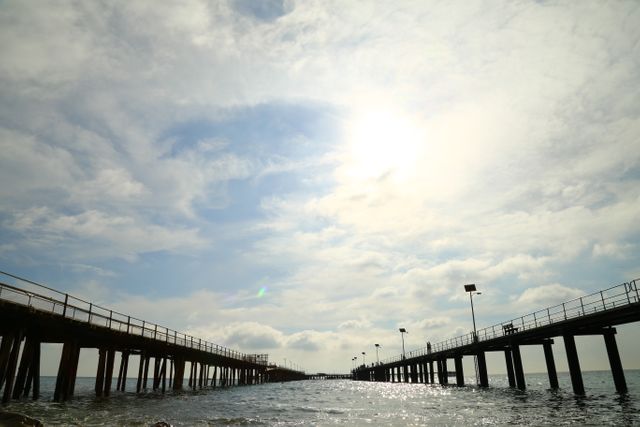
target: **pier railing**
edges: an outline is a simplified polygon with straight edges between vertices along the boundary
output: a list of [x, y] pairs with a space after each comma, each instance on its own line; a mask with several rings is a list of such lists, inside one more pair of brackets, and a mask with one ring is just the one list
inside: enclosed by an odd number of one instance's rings
[[[621, 307], [640, 302], [640, 293], [638, 289], [639, 278], [631, 281], [596, 292], [510, 320], [477, 330], [476, 338], [473, 332], [445, 340], [431, 345], [431, 347], [426, 347], [406, 352], [405, 358], [411, 358], [439, 352], [472, 344], [476, 342], [489, 340], [580, 317]], [[404, 359], [402, 354], [382, 360], [380, 364], [393, 363]]]
[[[267, 361], [264, 355], [245, 354], [232, 349], [191, 336], [181, 332], [103, 307], [26, 279], [4, 272], [0, 271], [0, 276], [8, 277], [15, 281], [13, 286], [0, 281], [0, 299], [25, 306], [35, 310], [55, 314], [70, 319], [124, 333], [151, 339], [239, 360], [266, 365]], [[16, 286], [19, 282], [21, 287]]]

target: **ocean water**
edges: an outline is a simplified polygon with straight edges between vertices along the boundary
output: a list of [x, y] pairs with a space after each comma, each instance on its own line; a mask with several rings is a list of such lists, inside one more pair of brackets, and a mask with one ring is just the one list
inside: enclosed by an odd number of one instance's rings
[[[587, 395], [579, 398], [572, 393], [568, 373], [559, 373], [561, 390], [550, 391], [546, 374], [527, 374], [527, 391], [509, 389], [505, 376], [490, 376], [490, 387], [486, 389], [470, 386], [463, 387], [416, 384], [359, 382], [344, 380], [306, 381], [176, 392], [137, 394], [133, 392], [114, 392], [109, 398], [96, 398], [93, 394], [94, 378], [78, 378], [74, 400], [64, 403], [51, 402], [55, 378], [43, 378], [43, 397], [37, 401], [24, 400], [0, 406], [0, 410], [23, 413], [39, 419], [46, 425], [103, 426], [149, 426], [161, 420], [175, 426], [217, 426], [221, 425], [282, 426], [348, 425], [352, 426], [509, 425], [570, 425], [617, 426], [640, 425], [640, 370], [625, 370], [629, 393], [622, 395], [616, 393], [609, 371], [583, 373]], [[127, 390], [135, 390], [135, 380], [129, 379]], [[466, 378], [469, 384], [475, 379]]]

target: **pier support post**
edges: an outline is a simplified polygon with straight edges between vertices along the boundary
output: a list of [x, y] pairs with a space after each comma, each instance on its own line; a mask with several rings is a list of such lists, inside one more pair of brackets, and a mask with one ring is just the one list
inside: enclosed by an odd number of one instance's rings
[[506, 368], [509, 387], [515, 388], [516, 386], [515, 376], [513, 364], [512, 354], [510, 349], [505, 349], [504, 351]]
[[139, 358], [139, 365], [137, 381], [136, 388], [136, 393], [140, 393], [140, 392], [142, 388], [142, 384], [144, 372], [144, 367], [145, 353], [141, 351]]
[[417, 363], [415, 363], [411, 365], [411, 381], [412, 383], [416, 383], [418, 382], [418, 378]]
[[122, 384], [122, 377], [124, 366], [124, 352], [121, 353], [121, 358], [118, 373], [116, 387], [116, 391], [120, 391]]
[[122, 376], [121, 387], [118, 389], [123, 392], [126, 390], [126, 384], [128, 371], [129, 351], [125, 351], [124, 353], [123, 351], [121, 363], [124, 362], [124, 366], [122, 369]]
[[191, 363], [190, 377], [190, 381], [189, 386], [194, 390], [197, 386], [197, 377], [198, 369], [197, 362], [193, 361]]
[[142, 383], [142, 387], [145, 391], [147, 389], [148, 379], [149, 366], [150, 360], [150, 356], [147, 354], [145, 354], [144, 359], [143, 376]]
[[102, 348], [99, 348], [98, 351], [99, 354], [98, 361], [95, 384], [95, 392], [98, 397], [102, 396], [103, 391], [104, 387], [104, 376], [106, 360], [106, 349]]
[[185, 360], [181, 358], [175, 358], [174, 367], [175, 365], [175, 374], [173, 380], [173, 390], [181, 390], [183, 385], [184, 372], [185, 368]]
[[559, 387], [557, 373], [554, 359], [552, 345], [551, 340], [544, 342], [543, 347], [547, 369], [550, 386], [551, 389], [558, 389]]
[[518, 389], [522, 390], [526, 390], [526, 383], [523, 368], [520, 349], [518, 344], [511, 344], [511, 350], [513, 361], [513, 365], [515, 373], [516, 385]]
[[477, 365], [479, 381], [479, 387], [488, 387], [488, 376], [487, 372], [486, 359], [484, 351], [478, 349], [477, 354]]
[[617, 393], [627, 393], [627, 387], [623, 369], [617, 345], [615, 337], [615, 329], [613, 329], [609, 332], [605, 332], [603, 335], [613, 378]]
[[23, 397], [28, 397], [33, 385], [33, 399], [35, 400], [39, 398], [40, 388], [40, 363], [41, 343], [39, 338], [33, 338], [30, 340], [32, 348], [30, 359], [28, 363], [28, 369], [24, 388]]
[[430, 382], [432, 384], [434, 384], [435, 377], [433, 360], [431, 360], [430, 362], [429, 360], [429, 364]]
[[12, 395], [12, 399], [19, 399], [22, 395], [27, 385], [28, 374], [32, 363], [35, 341], [29, 337], [25, 341], [15, 382]]
[[166, 390], [166, 382], [167, 360], [166, 355], [163, 359], [161, 371], [162, 381], [162, 393], [164, 394]]
[[170, 360], [169, 375], [169, 387], [172, 388], [173, 388], [173, 380], [174, 364], [174, 360], [172, 359]]
[[107, 358], [105, 371], [104, 390], [104, 396], [109, 396], [112, 382], [114, 366], [115, 358], [115, 349], [107, 349]]
[[6, 333], [2, 338], [2, 342], [0, 345], [0, 391], [5, 383], [6, 373], [13, 343], [14, 337]]
[[458, 354], [454, 359], [456, 375], [456, 382], [457, 386], [464, 386], [464, 376], [462, 360], [462, 356]]
[[78, 343], [74, 341], [68, 341], [64, 343], [61, 357], [58, 372], [54, 394], [54, 401], [59, 402], [65, 401], [72, 397], [74, 392], [77, 369], [80, 352], [80, 347]]
[[409, 381], [409, 377], [408, 366], [409, 365], [405, 364], [403, 366], [403, 378], [404, 382], [408, 383]]
[[161, 358], [157, 355], [154, 359], [153, 375], [152, 384], [152, 388], [154, 391], [158, 389], [160, 384], [160, 370]]
[[4, 391], [2, 401], [4, 403], [8, 402], [11, 398], [15, 379], [15, 373], [17, 366], [19, 353], [25, 331], [20, 330], [12, 336], [6, 335], [2, 338], [9, 341], [9, 352], [3, 374], [4, 386]]
[[581, 370], [577, 353], [574, 336], [566, 333], [563, 337], [571, 379], [573, 390], [575, 394], [584, 395], [585, 393]]
[[203, 388], [204, 376], [204, 372], [205, 368], [204, 363], [200, 363], [199, 369], [198, 382], [198, 386], [200, 389]]
[[442, 364], [442, 369], [443, 377], [442, 375], [443, 384], [447, 385], [448, 383], [448, 374], [447, 357], [443, 358], [441, 362]]

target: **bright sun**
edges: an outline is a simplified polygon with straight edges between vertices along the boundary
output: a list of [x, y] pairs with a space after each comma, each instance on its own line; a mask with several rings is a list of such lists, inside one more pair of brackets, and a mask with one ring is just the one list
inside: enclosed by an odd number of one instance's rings
[[356, 115], [347, 128], [349, 165], [349, 174], [352, 178], [360, 180], [376, 179], [386, 176], [391, 176], [395, 179], [403, 180], [411, 174], [415, 166], [422, 138], [422, 131], [408, 117], [400, 113], [386, 110], [370, 110]]

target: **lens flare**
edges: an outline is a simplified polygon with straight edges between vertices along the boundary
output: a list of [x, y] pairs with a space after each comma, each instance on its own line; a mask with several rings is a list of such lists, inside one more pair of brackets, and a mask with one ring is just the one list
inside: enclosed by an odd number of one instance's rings
[[257, 297], [260, 298], [264, 296], [267, 290], [267, 288], [268, 287], [264, 286], [262, 287], [261, 287], [257, 294]]

